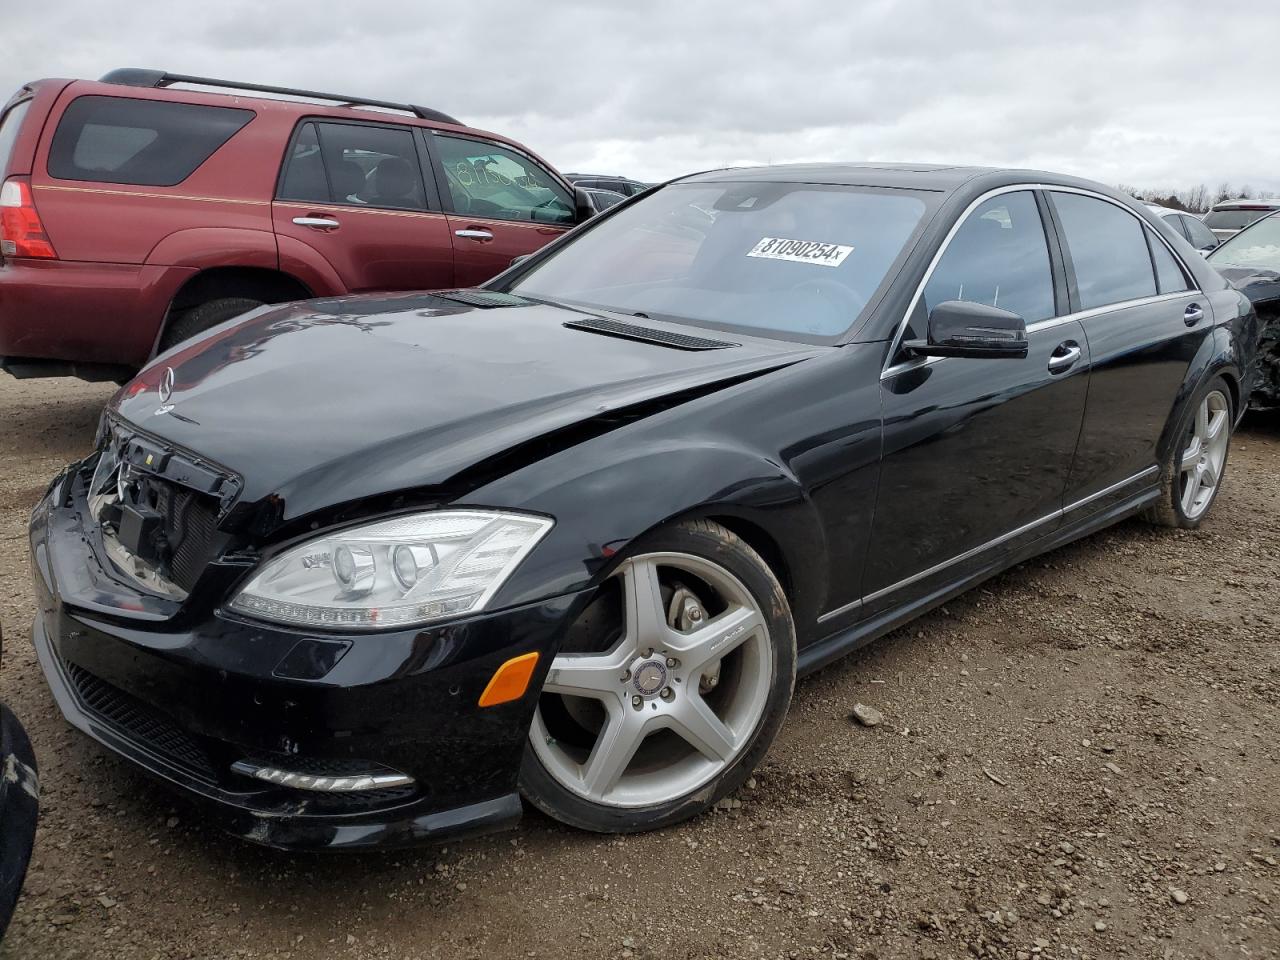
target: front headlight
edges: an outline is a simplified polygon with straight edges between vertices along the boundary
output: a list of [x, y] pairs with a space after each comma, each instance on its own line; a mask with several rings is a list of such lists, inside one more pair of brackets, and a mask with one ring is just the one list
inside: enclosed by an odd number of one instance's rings
[[267, 562], [230, 602], [230, 609], [257, 618], [289, 625], [367, 630], [416, 625], [480, 610], [554, 522], [542, 517], [494, 512], [448, 510], [419, 513], [336, 532], [304, 542]]

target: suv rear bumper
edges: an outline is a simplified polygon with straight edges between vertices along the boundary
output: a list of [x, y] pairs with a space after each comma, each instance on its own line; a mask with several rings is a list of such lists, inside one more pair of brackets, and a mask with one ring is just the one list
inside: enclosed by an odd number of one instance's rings
[[[76, 366], [86, 365], [86, 373], [100, 367], [114, 367], [124, 374], [141, 367], [150, 357], [168, 306], [184, 282], [196, 272], [193, 268], [10, 258], [0, 262], [0, 355], [6, 368], [13, 367], [17, 376], [40, 375], [43, 368], [51, 375], [77, 373]], [[97, 379], [115, 378], [115, 372], [108, 371]]]

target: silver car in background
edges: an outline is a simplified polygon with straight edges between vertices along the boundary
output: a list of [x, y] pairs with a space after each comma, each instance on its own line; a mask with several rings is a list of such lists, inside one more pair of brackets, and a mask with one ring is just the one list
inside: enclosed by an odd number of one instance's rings
[[1159, 216], [1177, 233], [1185, 239], [1204, 256], [1215, 249], [1221, 241], [1194, 213], [1149, 203], [1147, 207]]

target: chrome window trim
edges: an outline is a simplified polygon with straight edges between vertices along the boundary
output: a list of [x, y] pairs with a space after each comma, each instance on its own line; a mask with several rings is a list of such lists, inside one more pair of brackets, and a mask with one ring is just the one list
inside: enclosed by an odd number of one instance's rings
[[820, 615], [816, 622], [822, 623], [882, 598], [993, 548], [1045, 524], [1064, 517], [1073, 511], [1157, 473], [1159, 468], [1153, 465], [1127, 478], [1050, 513], [1040, 518], [892, 584], [862, 598]]
[[[881, 381], [907, 371], [922, 368], [940, 360], [956, 358], [924, 357], [893, 363], [900, 351], [906, 327], [918, 306], [924, 290], [959, 229], [977, 208], [988, 200], [1007, 193], [1029, 191], [1062, 192], [1073, 193], [1105, 201], [1121, 209], [1137, 220], [1144, 230], [1156, 237], [1174, 257], [1192, 284], [1187, 290], [1122, 301], [1034, 322], [1026, 326], [1028, 333], [1105, 313], [1173, 298], [1204, 293], [1196, 284], [1196, 277], [1172, 246], [1137, 213], [1121, 201], [1087, 189], [1038, 183], [1021, 183], [997, 188], [983, 194], [970, 203], [949, 230], [921, 280], [893, 336], [890, 349], [880, 376]], [[1153, 278], [1158, 292], [1158, 280], [1152, 263]]]

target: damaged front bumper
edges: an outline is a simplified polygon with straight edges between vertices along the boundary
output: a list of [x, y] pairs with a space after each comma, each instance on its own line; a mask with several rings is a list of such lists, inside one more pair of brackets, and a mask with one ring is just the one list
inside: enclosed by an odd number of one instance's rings
[[[245, 839], [277, 848], [366, 848], [459, 837], [512, 826], [522, 814], [516, 780], [542, 672], [523, 699], [483, 709], [476, 703], [495, 669], [515, 654], [552, 652], [577, 603], [572, 595], [433, 627], [351, 636], [309, 633], [257, 623], [224, 613], [217, 603], [244, 570], [213, 571], [185, 603], [142, 594], [102, 557], [86, 501], [87, 469], [72, 468], [55, 482], [32, 515], [31, 540], [34, 582], [39, 608], [32, 634], [39, 661], [60, 709], [74, 726], [175, 789], [205, 803], [223, 829]], [[291, 771], [322, 783], [387, 771], [403, 775], [392, 788], [316, 792], [247, 775], [252, 770]]]

